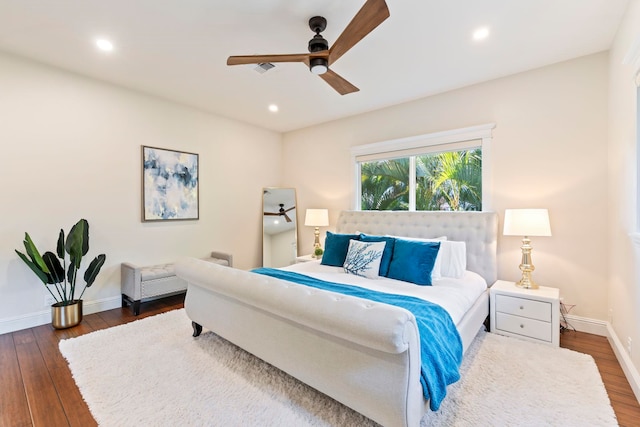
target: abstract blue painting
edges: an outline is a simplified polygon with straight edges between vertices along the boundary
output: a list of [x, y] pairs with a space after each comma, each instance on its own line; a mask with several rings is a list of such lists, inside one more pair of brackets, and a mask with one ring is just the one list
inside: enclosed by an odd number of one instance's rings
[[146, 146], [142, 146], [143, 172], [143, 221], [182, 220], [191, 220], [199, 218], [199, 201], [198, 154]]

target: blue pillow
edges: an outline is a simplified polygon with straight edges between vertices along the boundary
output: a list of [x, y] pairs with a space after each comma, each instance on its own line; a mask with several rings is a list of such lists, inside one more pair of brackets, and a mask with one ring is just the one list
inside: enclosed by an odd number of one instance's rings
[[336, 266], [341, 267], [344, 265], [345, 259], [348, 251], [350, 240], [359, 240], [360, 234], [337, 234], [327, 231], [326, 235], [324, 253], [321, 262], [322, 265]]
[[412, 241], [400, 239], [396, 239], [394, 246], [393, 254], [389, 268], [389, 272], [387, 277], [413, 283], [419, 285], [431, 285], [431, 275], [440, 246], [440, 242], [430, 242]]
[[379, 275], [384, 276], [388, 276], [389, 267], [391, 262], [395, 242], [396, 238], [388, 236], [383, 236], [360, 234], [360, 240], [366, 242], [386, 242], [385, 248], [382, 257], [380, 264], [380, 268]]

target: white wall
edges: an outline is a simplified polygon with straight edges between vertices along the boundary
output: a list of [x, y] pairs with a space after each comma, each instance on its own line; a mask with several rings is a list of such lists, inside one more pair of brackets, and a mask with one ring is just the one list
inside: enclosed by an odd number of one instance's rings
[[[284, 182], [297, 183], [300, 212], [309, 207], [325, 207], [330, 209], [331, 230], [341, 209], [351, 209], [354, 190], [350, 152], [352, 146], [493, 122], [497, 124], [493, 134], [493, 181], [491, 209], [503, 216], [505, 208], [541, 207], [550, 209], [553, 237], [533, 238], [533, 259], [536, 269], [534, 276], [540, 284], [560, 288], [566, 303], [577, 304], [572, 314], [603, 320], [607, 317], [608, 242], [607, 235], [607, 137], [608, 53], [600, 53], [400, 105], [284, 134]], [[499, 278], [510, 280], [519, 279], [520, 238], [500, 236], [499, 245]], [[299, 247], [312, 247], [313, 231], [301, 229]]]
[[609, 165], [609, 191], [608, 207], [610, 212], [608, 224], [610, 254], [609, 290], [609, 307], [612, 313], [611, 321], [613, 328], [623, 347], [627, 347], [627, 338], [631, 338], [633, 343], [631, 358], [636, 370], [640, 372], [640, 279], [638, 273], [640, 262], [640, 244], [633, 245], [631, 234], [639, 232], [637, 228], [638, 207], [637, 148], [638, 141], [636, 122], [637, 118], [636, 103], [636, 86], [634, 82], [634, 74], [640, 64], [625, 63], [625, 58], [630, 52], [636, 61], [640, 60], [640, 2], [634, 0], [629, 3], [629, 8], [612, 47], [610, 56]]
[[[280, 134], [219, 117], [7, 55], [0, 55], [0, 141], [2, 165], [0, 169], [2, 210], [0, 230], [0, 334], [20, 325], [26, 326], [38, 316], [46, 322], [50, 312], [44, 304], [45, 288], [18, 258], [13, 249], [21, 248], [24, 232], [28, 231], [41, 251], [54, 250], [59, 228], [67, 230], [82, 216], [90, 223], [90, 257], [106, 252], [106, 263], [96, 283], [85, 294], [85, 303], [104, 301], [111, 306], [120, 294], [120, 263], [126, 261], [141, 264], [168, 262], [184, 255], [202, 257], [212, 250], [231, 251], [237, 268], [261, 266], [262, 187], [279, 185], [282, 160]], [[141, 223], [141, 144], [198, 153], [200, 162], [200, 219], [196, 221]]]

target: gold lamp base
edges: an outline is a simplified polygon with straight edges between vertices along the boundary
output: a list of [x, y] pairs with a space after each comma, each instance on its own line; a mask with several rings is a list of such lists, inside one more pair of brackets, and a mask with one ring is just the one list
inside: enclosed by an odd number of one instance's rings
[[311, 256], [313, 258], [319, 258], [315, 253], [316, 249], [321, 247], [319, 239], [319, 228], [320, 227], [316, 226], [314, 232], [315, 239], [314, 242], [314, 249]]
[[531, 255], [532, 246], [530, 244], [530, 240], [526, 235], [523, 239], [522, 252], [522, 259], [521, 263], [519, 267], [522, 272], [522, 277], [520, 281], [516, 282], [516, 286], [527, 289], [538, 289], [539, 287], [534, 281], [532, 277], [532, 273], [535, 269], [534, 265], [532, 264]]
[[524, 271], [523, 269], [523, 275], [520, 281], [516, 282], [516, 286], [527, 289], [538, 289], [539, 287], [537, 283], [535, 283], [531, 276], [531, 272], [529, 271]]

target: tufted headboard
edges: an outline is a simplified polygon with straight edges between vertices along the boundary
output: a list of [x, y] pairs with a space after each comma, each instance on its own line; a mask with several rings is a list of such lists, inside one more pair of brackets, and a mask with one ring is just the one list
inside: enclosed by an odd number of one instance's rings
[[339, 216], [336, 229], [337, 233], [350, 233], [359, 232], [378, 235], [389, 235], [420, 238], [432, 238], [446, 235], [449, 241], [466, 241], [467, 257], [467, 269], [482, 275], [490, 287], [497, 279], [497, 257], [498, 215], [493, 212], [461, 212], [421, 211], [417, 212], [397, 211], [342, 211]]

